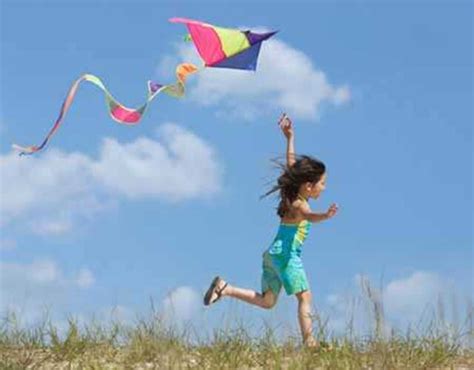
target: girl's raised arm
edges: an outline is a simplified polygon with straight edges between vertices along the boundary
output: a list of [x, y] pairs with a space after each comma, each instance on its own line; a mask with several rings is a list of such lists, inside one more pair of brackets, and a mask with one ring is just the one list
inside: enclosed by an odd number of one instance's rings
[[290, 167], [296, 162], [294, 146], [294, 134], [291, 119], [284, 113], [280, 119], [279, 124], [282, 131], [287, 140], [287, 147], [286, 152], [287, 166]]

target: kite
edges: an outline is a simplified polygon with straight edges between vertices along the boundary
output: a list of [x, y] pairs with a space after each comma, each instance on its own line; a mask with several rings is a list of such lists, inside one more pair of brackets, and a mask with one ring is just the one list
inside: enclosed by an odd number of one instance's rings
[[201, 22], [183, 18], [171, 18], [169, 22], [178, 23], [184, 23], [189, 30], [191, 39], [195, 45], [199, 54], [204, 61], [207, 67], [229, 68], [249, 70], [256, 70], [257, 61], [261, 45], [261, 43], [274, 35], [276, 31], [264, 33], [254, 33], [250, 31], [243, 31], [218, 27]]
[[[256, 70], [258, 57], [262, 42], [273, 36], [276, 32], [257, 33], [219, 27], [198, 21], [182, 18], [172, 18], [169, 22], [185, 24], [189, 31], [188, 39], [194, 43], [198, 53], [204, 62], [204, 67], [241, 69], [242, 70]], [[73, 101], [80, 84], [84, 81], [92, 83], [104, 92], [108, 112], [112, 119], [121, 124], [132, 126], [137, 124], [143, 116], [149, 104], [158, 94], [163, 93], [173, 97], [179, 98], [184, 96], [186, 78], [190, 75], [200, 71], [201, 69], [190, 63], [182, 63], [176, 67], [176, 76], [177, 80], [174, 84], [164, 85], [148, 80], [147, 89], [147, 99], [143, 105], [135, 109], [128, 108], [118, 102], [107, 89], [99, 77], [91, 74], [84, 74], [74, 81], [62, 105], [58, 117], [46, 137], [40, 145], [23, 147], [13, 143], [13, 147], [19, 151], [21, 155], [33, 154], [43, 149], [60, 127]]]

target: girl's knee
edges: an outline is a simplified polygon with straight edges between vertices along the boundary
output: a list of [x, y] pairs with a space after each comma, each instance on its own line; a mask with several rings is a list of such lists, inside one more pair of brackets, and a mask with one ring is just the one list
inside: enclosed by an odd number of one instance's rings
[[266, 309], [270, 309], [274, 307], [276, 303], [277, 302], [272, 302], [264, 301], [264, 303], [262, 307]]
[[274, 307], [276, 304], [277, 300], [277, 296], [272, 292], [270, 291], [268, 291], [264, 293], [263, 300], [263, 305], [262, 307], [266, 309], [270, 309]]
[[312, 295], [310, 291], [308, 290], [296, 293], [296, 295], [299, 302], [302, 303], [310, 303], [312, 299]]

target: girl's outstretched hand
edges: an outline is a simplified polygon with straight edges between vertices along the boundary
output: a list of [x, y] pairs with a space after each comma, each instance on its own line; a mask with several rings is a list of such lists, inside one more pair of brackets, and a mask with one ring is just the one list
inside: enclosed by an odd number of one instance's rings
[[279, 121], [279, 125], [284, 135], [287, 139], [289, 139], [293, 138], [294, 133], [293, 131], [292, 122], [290, 118], [284, 113], [281, 117]]
[[327, 218], [329, 219], [333, 217], [337, 214], [338, 210], [339, 209], [337, 204], [333, 203], [329, 208], [327, 212], [326, 213]]

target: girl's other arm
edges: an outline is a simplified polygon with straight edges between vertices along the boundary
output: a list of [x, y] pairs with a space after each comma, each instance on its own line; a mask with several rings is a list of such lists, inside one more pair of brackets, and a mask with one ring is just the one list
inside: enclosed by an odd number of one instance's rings
[[295, 156], [294, 143], [294, 133], [292, 125], [292, 122], [289, 117], [285, 114], [283, 114], [279, 122], [280, 127], [283, 133], [287, 140], [286, 156], [287, 162], [287, 166], [290, 167], [294, 164], [296, 160]]
[[337, 214], [338, 210], [338, 208], [337, 204], [332, 204], [326, 212], [322, 213], [318, 213], [312, 212], [309, 206], [306, 202], [301, 202], [298, 208], [302, 215], [304, 219], [305, 219], [313, 223], [315, 223], [327, 220], [333, 217]]

